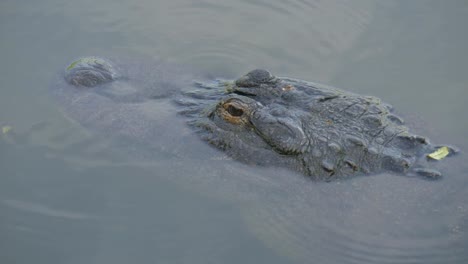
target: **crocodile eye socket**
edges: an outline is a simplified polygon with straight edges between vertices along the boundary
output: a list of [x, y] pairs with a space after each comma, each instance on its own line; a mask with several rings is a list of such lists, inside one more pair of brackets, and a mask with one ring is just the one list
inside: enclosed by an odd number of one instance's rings
[[243, 110], [232, 105], [228, 105], [226, 109], [227, 111], [231, 116], [238, 117], [242, 116], [244, 113], [244, 111]]
[[217, 115], [226, 121], [232, 124], [240, 125], [244, 124], [248, 124], [249, 120], [249, 115], [252, 109], [249, 109], [249, 105], [237, 99], [230, 99], [220, 104], [217, 109]]

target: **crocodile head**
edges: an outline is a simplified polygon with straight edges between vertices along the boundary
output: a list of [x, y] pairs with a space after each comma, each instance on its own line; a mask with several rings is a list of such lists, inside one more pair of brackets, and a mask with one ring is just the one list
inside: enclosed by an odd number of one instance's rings
[[[166, 74], [165, 67], [120, 67], [107, 60], [95, 57], [85, 57], [70, 64], [65, 70], [65, 80], [74, 87], [53, 90], [67, 102], [87, 104], [72, 111], [82, 123], [102, 127], [116, 127], [130, 135], [135, 135], [135, 127], [139, 127], [138, 131], [148, 131], [157, 124], [147, 121], [146, 105], [155, 100], [175, 95], [174, 102], [183, 106], [180, 112], [189, 118], [189, 124], [197, 130], [201, 137], [233, 158], [251, 164], [267, 165], [289, 168], [314, 178], [327, 179], [358, 174], [373, 174], [386, 171], [409, 175], [417, 174], [436, 178], [442, 174], [432, 168], [425, 157], [439, 156], [439, 148], [429, 143], [427, 138], [412, 134], [402, 119], [393, 113], [392, 107], [375, 97], [360, 95], [319, 84], [289, 78], [277, 77], [262, 69], [254, 70], [234, 81], [195, 82], [196, 89], [179, 74]], [[445, 156], [456, 152], [453, 148], [445, 147]], [[140, 121], [140, 125], [130, 125], [125, 122]], [[122, 118], [129, 115], [130, 108], [134, 112], [132, 118]], [[166, 124], [162, 123], [156, 127], [161, 128]]]
[[332, 176], [342, 177], [357, 174], [372, 174], [387, 171], [403, 174], [419, 174], [431, 177], [438, 177], [441, 173], [426, 167], [424, 156], [435, 149], [426, 138], [410, 133], [403, 120], [394, 114], [391, 106], [374, 97], [359, 95], [319, 84], [289, 78], [275, 77], [265, 70], [258, 69], [250, 72], [233, 82], [199, 83], [199, 90], [185, 93], [188, 97], [178, 101], [186, 106], [182, 112], [191, 118], [190, 124], [198, 129], [201, 137], [216, 147], [225, 151], [233, 158], [252, 164], [271, 165], [289, 168], [318, 179], [328, 179]]

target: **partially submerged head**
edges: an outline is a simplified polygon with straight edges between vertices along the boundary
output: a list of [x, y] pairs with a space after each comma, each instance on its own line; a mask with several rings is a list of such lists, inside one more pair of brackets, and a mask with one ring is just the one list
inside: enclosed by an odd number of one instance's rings
[[319, 84], [293, 79], [273, 76], [268, 71], [259, 69], [250, 72], [233, 82], [218, 81], [214, 84], [199, 84], [200, 90], [185, 93], [190, 99], [180, 100], [186, 107], [182, 112], [193, 119], [189, 123], [197, 128], [203, 139], [237, 159], [253, 164], [271, 165], [287, 167], [308, 175], [320, 178], [326, 178], [333, 175], [340, 176], [375, 173], [382, 171], [391, 171], [404, 174], [411, 172], [423, 173], [424, 168], [412, 170], [422, 156], [433, 148], [426, 138], [411, 134], [401, 118], [393, 114], [390, 106], [371, 96], [363, 96]]
[[[174, 102], [183, 106], [181, 113], [190, 118], [189, 123], [198, 131], [202, 138], [234, 158], [252, 164], [271, 165], [290, 168], [305, 174], [319, 178], [357, 174], [369, 174], [387, 170], [407, 175], [410, 170], [419, 174], [439, 174], [415, 166], [421, 157], [433, 150], [427, 139], [410, 133], [401, 118], [392, 113], [391, 107], [374, 97], [359, 95], [319, 84], [271, 75], [268, 71], [260, 69], [254, 70], [234, 81], [217, 80], [209, 82], [195, 82], [164, 64], [116, 64], [104, 59], [93, 57], [86, 57], [75, 61], [66, 68], [64, 78], [68, 85], [57, 85], [54, 91], [70, 112], [92, 126], [105, 127], [110, 122], [133, 135], [135, 125], [122, 125], [118, 122], [128, 122], [128, 108], [134, 109], [132, 120], [141, 120], [137, 130], [146, 132], [155, 122], [146, 122], [143, 113], [150, 109], [161, 99], [174, 96]], [[101, 120], [89, 120], [96, 116], [102, 116]], [[149, 119], [158, 120], [157, 113]]]

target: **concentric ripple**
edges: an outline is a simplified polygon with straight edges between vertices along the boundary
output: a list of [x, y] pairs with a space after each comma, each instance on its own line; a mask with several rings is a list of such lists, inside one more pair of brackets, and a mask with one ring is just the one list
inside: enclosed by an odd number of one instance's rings
[[[316, 184], [305, 187], [307, 183], [297, 180], [284, 191], [263, 197], [258, 202], [262, 207], [256, 204], [246, 209], [244, 216], [247, 224], [253, 232], [269, 246], [298, 263], [466, 263], [468, 256], [464, 254], [467, 243], [466, 226], [468, 216], [466, 208], [467, 197], [453, 199], [459, 193], [466, 193], [468, 189], [466, 184], [458, 190], [448, 193], [444, 186], [436, 185], [432, 182], [425, 182], [415, 185], [415, 179], [388, 175], [380, 175], [373, 177], [358, 178], [343, 182]], [[454, 204], [444, 204], [444, 201], [455, 201]]]

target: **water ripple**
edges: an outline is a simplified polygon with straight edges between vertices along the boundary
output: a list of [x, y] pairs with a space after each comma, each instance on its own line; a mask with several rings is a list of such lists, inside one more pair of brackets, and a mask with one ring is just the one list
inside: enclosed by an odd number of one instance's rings
[[[245, 70], [247, 61], [255, 61], [257, 67], [267, 67], [274, 70], [288, 71], [289, 65], [296, 65], [304, 72], [311, 72], [303, 65], [310, 65], [310, 61], [324, 61], [319, 69], [313, 69], [317, 74], [328, 75], [335, 69], [330, 57], [345, 51], [351, 47], [371, 22], [375, 4], [371, 1], [362, 1], [350, 3], [344, 3], [340, 1], [313, 1], [309, 2], [293, 0], [289, 1], [244, 1], [233, 3], [206, 0], [193, 3], [180, 4], [175, 8], [169, 11], [174, 18], [182, 19], [189, 26], [178, 32], [191, 40], [178, 43], [178, 55], [199, 64], [207, 61], [219, 61], [218, 66], [221, 62], [239, 64], [238, 68]], [[267, 47], [263, 43], [270, 43]]]
[[[467, 198], [457, 199], [457, 204], [441, 205], [440, 201], [455, 200], [442, 187], [430, 182], [415, 182], [421, 180], [384, 175], [374, 177], [348, 181], [344, 183], [318, 184], [306, 187], [292, 186], [281, 195], [276, 194], [259, 198], [264, 200], [258, 200], [259, 205], [246, 210], [245, 220], [250, 229], [269, 246], [299, 263], [307, 263], [312, 259], [317, 263], [465, 263], [466, 259], [464, 252], [467, 243], [462, 219], [467, 219], [467, 215], [460, 206], [466, 203]], [[467, 192], [465, 185], [463, 192]]]

